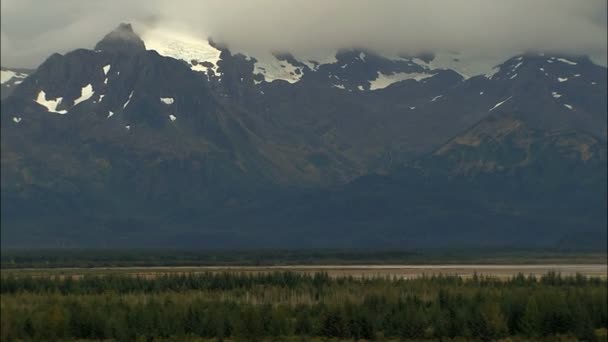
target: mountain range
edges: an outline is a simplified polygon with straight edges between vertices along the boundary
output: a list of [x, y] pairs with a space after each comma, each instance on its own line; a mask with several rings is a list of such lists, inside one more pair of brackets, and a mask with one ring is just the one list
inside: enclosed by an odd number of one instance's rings
[[361, 48], [343, 49], [320, 61], [285, 53], [251, 54], [233, 52], [219, 41], [174, 35], [157, 29], [138, 35], [129, 24], [122, 24], [99, 41], [92, 50], [80, 49], [64, 54], [53, 54], [34, 70], [2, 68], [1, 143], [2, 246], [19, 247], [196, 247], [200, 248], [331, 247], [369, 247], [402, 248], [503, 246], [590, 249], [606, 248], [607, 206], [607, 70], [586, 57], [527, 52], [496, 63], [468, 62], [464, 53], [387, 56]]

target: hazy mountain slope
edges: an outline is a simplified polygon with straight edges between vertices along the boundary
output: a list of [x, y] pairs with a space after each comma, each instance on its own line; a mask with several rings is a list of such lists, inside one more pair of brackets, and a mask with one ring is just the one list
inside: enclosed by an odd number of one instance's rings
[[33, 72], [33, 70], [17, 68], [10, 68], [0, 67], [0, 99], [4, 99], [10, 95], [12, 91], [17, 85], [21, 84], [26, 77]]
[[563, 242], [566, 236], [601, 235], [606, 226], [606, 70], [583, 57], [529, 54], [513, 57], [483, 75], [472, 75], [469, 66], [450, 70], [442, 67], [466, 62], [446, 62], [445, 56], [385, 57], [370, 51], [344, 50], [321, 62], [284, 54], [257, 56], [235, 53], [220, 44], [203, 39], [157, 35], [140, 37], [125, 23], [102, 39], [93, 50], [77, 50], [64, 55], [54, 54], [26, 78], [19, 79], [1, 105], [1, 152], [2, 245], [95, 246], [346, 246], [411, 246], [503, 244], [548, 246]]

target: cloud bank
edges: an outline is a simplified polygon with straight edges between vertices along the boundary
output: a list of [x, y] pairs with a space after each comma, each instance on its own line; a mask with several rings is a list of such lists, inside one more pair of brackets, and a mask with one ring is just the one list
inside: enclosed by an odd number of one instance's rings
[[297, 54], [316, 55], [339, 48], [358, 47], [391, 53], [414, 53], [432, 51], [468, 51], [478, 55], [510, 54], [530, 50], [592, 55], [595, 61], [606, 65], [607, 43], [607, 3], [603, 0], [409, 0], [305, 0], [301, 1], [263, 0], [242, 1], [238, 0], [112, 0], [98, 1], [64, 0], [45, 1], [37, 0], [1, 0], [1, 64], [8, 66], [35, 67], [53, 52], [63, 53], [76, 48], [92, 48], [99, 39], [121, 22], [132, 22], [136, 30], [141, 32], [151, 27], [166, 27], [193, 35], [210, 36], [237, 51], [289, 51]]

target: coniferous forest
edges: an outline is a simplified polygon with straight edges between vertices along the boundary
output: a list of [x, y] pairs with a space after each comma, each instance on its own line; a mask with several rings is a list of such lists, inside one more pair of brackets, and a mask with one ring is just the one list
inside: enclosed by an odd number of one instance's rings
[[125, 274], [69, 276], [51, 275], [26, 276], [8, 273], [1, 277], [1, 341], [52, 341], [75, 340], [146, 341], [412, 341], [424, 340], [465, 341], [473, 340], [536, 341], [605, 341], [608, 323], [607, 280], [582, 276], [562, 276], [553, 272], [539, 278], [521, 275], [509, 279], [475, 276], [469, 279], [453, 276], [420, 277], [415, 279], [331, 277], [327, 273], [305, 274], [282, 272], [246, 274], [210, 273], [134, 276]]

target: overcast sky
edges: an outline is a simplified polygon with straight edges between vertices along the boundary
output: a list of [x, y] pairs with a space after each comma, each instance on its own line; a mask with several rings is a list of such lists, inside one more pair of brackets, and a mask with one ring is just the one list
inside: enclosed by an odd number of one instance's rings
[[121, 22], [132, 22], [136, 31], [143, 32], [150, 24], [203, 36], [210, 36], [229, 45], [234, 50], [249, 51], [253, 49], [284, 51], [314, 55], [320, 51], [355, 46], [383, 51], [413, 53], [427, 51], [474, 51], [479, 54], [506, 54], [532, 50], [556, 51], [574, 54], [591, 54], [595, 61], [605, 65], [607, 46], [606, 0], [298, 0], [103, 0], [1, 0], [1, 65], [16, 67], [35, 67], [53, 52], [63, 53], [76, 48], [92, 48], [101, 37]]

